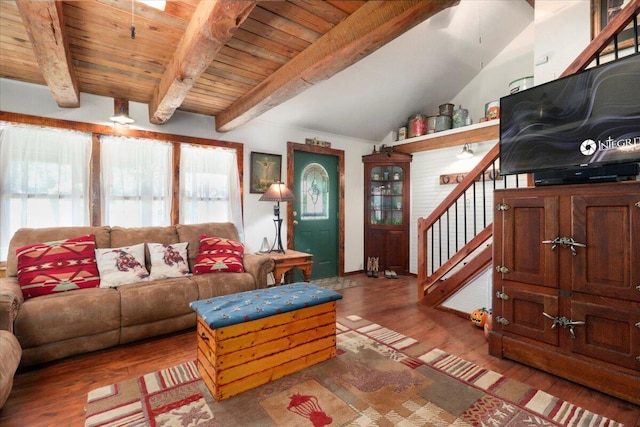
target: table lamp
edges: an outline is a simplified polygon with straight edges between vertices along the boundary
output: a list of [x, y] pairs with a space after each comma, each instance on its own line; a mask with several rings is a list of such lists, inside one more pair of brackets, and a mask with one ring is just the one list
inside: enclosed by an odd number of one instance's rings
[[[273, 246], [270, 252], [284, 253], [281, 236], [281, 230], [282, 220], [280, 217], [280, 202], [287, 202], [295, 200], [295, 196], [283, 182], [277, 182], [272, 184], [266, 192], [260, 197], [259, 201], [275, 201], [274, 210], [274, 222], [276, 230], [276, 238]], [[277, 242], [277, 249], [273, 249], [275, 246]]]

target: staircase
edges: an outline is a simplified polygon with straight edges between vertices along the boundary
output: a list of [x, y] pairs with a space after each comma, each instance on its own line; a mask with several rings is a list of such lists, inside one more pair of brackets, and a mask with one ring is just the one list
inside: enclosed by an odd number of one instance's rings
[[[523, 175], [499, 177], [499, 144], [496, 144], [470, 173], [469, 172], [443, 202], [427, 217], [418, 219], [418, 272], [417, 285], [418, 299], [422, 304], [432, 307], [438, 306], [492, 265], [492, 227], [494, 207], [493, 200], [493, 190], [499, 187], [510, 188], [530, 185], [530, 177]], [[633, 50], [638, 54], [640, 0], [632, 0], [599, 34], [564, 72], [561, 77], [573, 74], [587, 68], [594, 63], [598, 65], [603, 51], [612, 45], [614, 58], [619, 59], [619, 36], [630, 24], [635, 37]]]

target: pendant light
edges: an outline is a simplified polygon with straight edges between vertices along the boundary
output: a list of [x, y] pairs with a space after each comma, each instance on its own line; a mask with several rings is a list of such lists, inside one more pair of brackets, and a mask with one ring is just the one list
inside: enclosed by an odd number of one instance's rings
[[117, 124], [122, 125], [127, 125], [131, 124], [136, 121], [129, 116], [129, 102], [127, 98], [114, 98], [114, 115], [109, 119]]
[[458, 159], [463, 159], [470, 158], [474, 156], [474, 154], [469, 145], [470, 144], [465, 143], [462, 150], [457, 156]]

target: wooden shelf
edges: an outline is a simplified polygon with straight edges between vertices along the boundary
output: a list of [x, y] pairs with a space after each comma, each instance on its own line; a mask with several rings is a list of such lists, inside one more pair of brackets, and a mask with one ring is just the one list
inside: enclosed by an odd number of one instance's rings
[[459, 146], [466, 144], [481, 142], [497, 139], [499, 138], [499, 119], [489, 121], [462, 127], [398, 141], [393, 145], [394, 151], [405, 153], [413, 153], [436, 149]]

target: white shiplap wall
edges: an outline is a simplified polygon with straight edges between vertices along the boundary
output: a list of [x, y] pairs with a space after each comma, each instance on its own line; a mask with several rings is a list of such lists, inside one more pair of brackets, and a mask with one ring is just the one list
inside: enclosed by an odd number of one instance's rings
[[[461, 151], [461, 147], [456, 147], [431, 150], [415, 153], [411, 165], [411, 219], [410, 242], [410, 271], [417, 274], [417, 230], [418, 218], [428, 216], [455, 187], [455, 184], [439, 185], [440, 174], [468, 173], [498, 141], [492, 140], [486, 142], [470, 144], [471, 148], [474, 152], [474, 157], [467, 159], [457, 159], [457, 154]], [[489, 224], [493, 219], [488, 219]]]

